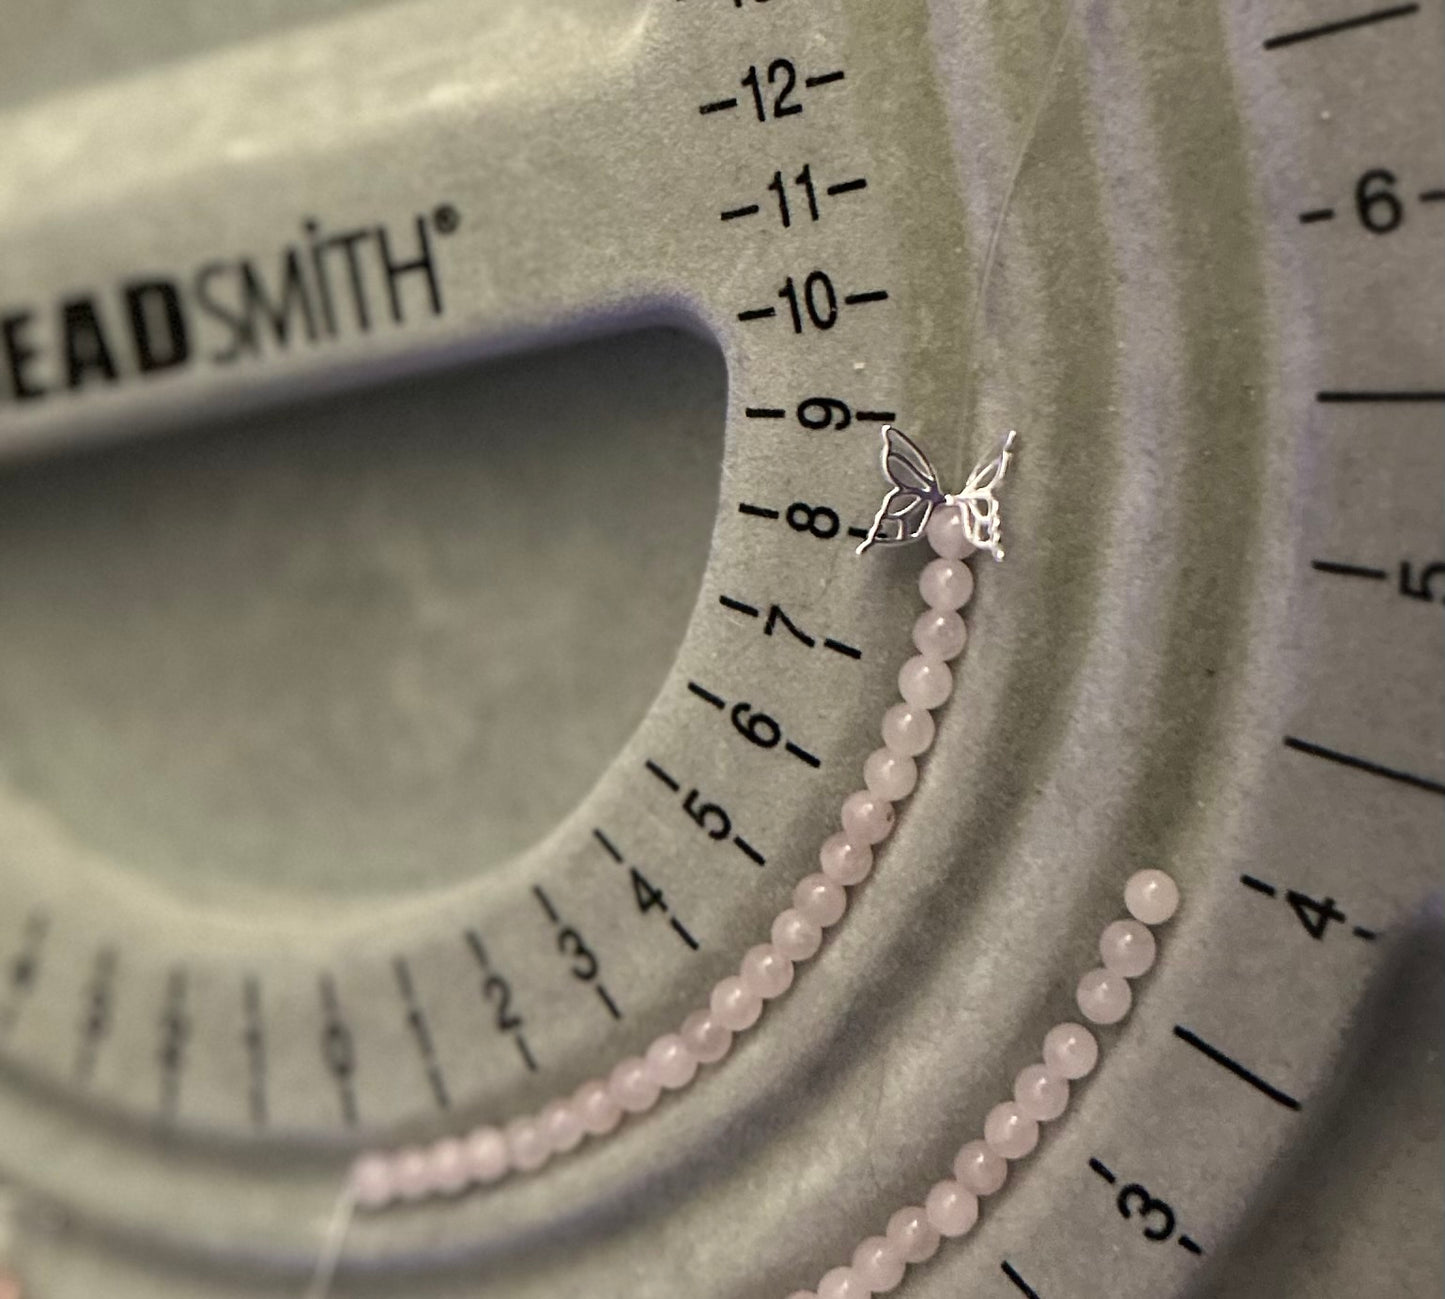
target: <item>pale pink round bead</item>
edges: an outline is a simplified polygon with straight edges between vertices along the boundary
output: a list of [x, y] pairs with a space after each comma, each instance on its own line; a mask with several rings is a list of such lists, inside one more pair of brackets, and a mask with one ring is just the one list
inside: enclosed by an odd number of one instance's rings
[[952, 673], [944, 662], [919, 655], [906, 661], [899, 671], [898, 678], [899, 690], [906, 702], [919, 708], [932, 709], [940, 707], [948, 698], [952, 689]]
[[1147, 869], [1135, 873], [1126, 884], [1124, 897], [1127, 909], [1134, 918], [1148, 925], [1162, 924], [1171, 918], [1177, 910], [1180, 898], [1178, 886], [1166, 872], [1154, 869]]
[[953, 1169], [956, 1180], [974, 1195], [981, 1197], [994, 1194], [1001, 1189], [1006, 1180], [1008, 1168], [1007, 1160], [991, 1148], [985, 1141], [976, 1139], [963, 1144], [954, 1160]]
[[925, 1209], [929, 1222], [942, 1236], [951, 1238], [963, 1235], [973, 1227], [977, 1220], [979, 1209], [977, 1197], [956, 1181], [950, 1179], [938, 1182], [930, 1190], [925, 1202]]
[[652, 1076], [645, 1061], [638, 1057], [626, 1057], [616, 1065], [609, 1076], [608, 1087], [613, 1098], [623, 1111], [634, 1114], [644, 1112], [654, 1106], [659, 1098], [661, 1089], [659, 1084]]
[[974, 552], [975, 548], [968, 539], [965, 531], [961, 505], [943, 505], [935, 507], [930, 516], [926, 529], [926, 537], [934, 552], [941, 558], [955, 560], [965, 558]]
[[1015, 1102], [1027, 1117], [1038, 1122], [1052, 1121], [1064, 1113], [1069, 1099], [1069, 1086], [1067, 1081], [1054, 1075], [1042, 1064], [1032, 1064], [1023, 1068], [1016, 1077], [1013, 1092]]
[[946, 661], [957, 657], [965, 647], [967, 636], [966, 624], [955, 610], [930, 608], [918, 616], [913, 628], [913, 641], [920, 655]]
[[552, 1154], [544, 1131], [539, 1123], [529, 1116], [522, 1116], [508, 1123], [504, 1130], [512, 1166], [522, 1172], [531, 1172], [543, 1166]]
[[543, 1107], [538, 1120], [548, 1145], [554, 1153], [566, 1153], [576, 1148], [583, 1139], [585, 1132], [581, 1115], [573, 1100], [566, 1098], [559, 1098], [553, 1100]]
[[896, 1288], [903, 1278], [905, 1269], [905, 1261], [887, 1238], [882, 1236], [873, 1236], [864, 1239], [855, 1250], [852, 1261], [853, 1271], [870, 1293], [886, 1293]]
[[391, 1177], [396, 1195], [403, 1200], [415, 1201], [425, 1197], [431, 1192], [430, 1169], [425, 1149], [413, 1146], [401, 1149], [392, 1155]]
[[730, 1049], [733, 1039], [733, 1032], [716, 1018], [709, 1008], [692, 1012], [685, 1018], [679, 1031], [691, 1054], [702, 1064], [714, 1064], [723, 1059]]
[[1113, 1024], [1122, 1020], [1128, 1013], [1132, 1000], [1132, 993], [1127, 979], [1104, 968], [1095, 968], [1085, 973], [1078, 982], [1075, 1001], [1086, 1018], [1098, 1024]]
[[895, 823], [895, 812], [891, 802], [865, 789], [856, 791], [845, 798], [841, 811], [841, 820], [846, 836], [855, 842], [870, 845], [878, 844], [891, 833]]
[[772, 1000], [786, 992], [793, 982], [794, 974], [793, 963], [771, 943], [762, 943], [754, 946], [745, 954], [740, 966], [740, 977], [745, 985], [764, 1001]]
[[923, 1206], [905, 1206], [894, 1213], [889, 1220], [886, 1231], [887, 1238], [901, 1258], [907, 1263], [921, 1263], [932, 1257], [940, 1245], [940, 1233], [931, 1225]]
[[850, 838], [846, 832], [838, 832], [826, 839], [820, 849], [819, 858], [823, 873], [842, 885], [856, 885], [868, 876], [873, 864], [873, 852], [868, 844]]
[[465, 1149], [462, 1140], [450, 1137], [437, 1140], [427, 1150], [430, 1185], [440, 1194], [457, 1194], [469, 1183], [469, 1171]]
[[816, 1291], [817, 1299], [867, 1299], [868, 1291], [865, 1285], [850, 1267], [837, 1267], [824, 1274], [819, 1283]]
[[795, 963], [809, 959], [816, 954], [820, 947], [822, 939], [822, 928], [793, 908], [787, 908], [774, 919], [770, 935], [773, 943], [782, 953]]
[[932, 745], [937, 726], [928, 710], [904, 703], [891, 706], [884, 714], [881, 730], [882, 737], [887, 747], [902, 754], [914, 757], [921, 755]]
[[678, 1090], [688, 1085], [698, 1072], [699, 1063], [679, 1033], [668, 1033], [660, 1036], [651, 1043], [645, 1054], [646, 1063], [650, 1074], [660, 1087], [667, 1090]]
[[790, 1294], [786, 1299], [817, 1299], [816, 1292], [804, 1290], [797, 1290]]
[[1141, 922], [1134, 920], [1118, 920], [1108, 925], [1101, 934], [1099, 949], [1105, 968], [1127, 978], [1136, 978], [1147, 972], [1155, 962], [1157, 950], [1156, 940], [1150, 930]]
[[864, 772], [866, 786], [873, 793], [885, 799], [896, 802], [908, 796], [916, 787], [918, 776], [917, 764], [911, 756], [890, 749], [885, 746], [872, 752], [865, 761]]
[[623, 1112], [606, 1082], [599, 1079], [592, 1079], [581, 1084], [574, 1094], [573, 1100], [587, 1132], [595, 1136], [607, 1135], [621, 1123]]
[[710, 1008], [717, 1021], [734, 1033], [746, 1030], [754, 1025], [760, 1017], [763, 1004], [762, 998], [738, 976], [729, 976], [719, 981], [712, 991], [710, 998]]
[[1034, 1149], [1039, 1139], [1039, 1125], [1014, 1102], [1003, 1102], [993, 1107], [985, 1119], [984, 1140], [998, 1154], [1009, 1160], [1022, 1159]]
[[973, 593], [974, 581], [972, 572], [968, 565], [960, 560], [938, 558], [927, 564], [920, 575], [919, 588], [925, 602], [931, 607], [955, 610], [967, 603]]
[[793, 896], [794, 907], [807, 918], [824, 929], [838, 922], [846, 911], [847, 897], [845, 888], [823, 873], [813, 873], [803, 878], [796, 887]]
[[493, 1126], [483, 1126], [472, 1130], [463, 1140], [470, 1180], [475, 1184], [484, 1185], [499, 1181], [510, 1169], [510, 1158], [505, 1137], [499, 1129]]
[[1097, 1040], [1087, 1028], [1077, 1023], [1065, 1022], [1052, 1027], [1044, 1038], [1042, 1053], [1045, 1064], [1051, 1072], [1064, 1079], [1075, 1080], [1087, 1076], [1096, 1065], [1099, 1052]]
[[394, 1195], [391, 1161], [380, 1153], [370, 1153], [358, 1157], [352, 1166], [349, 1181], [352, 1193], [358, 1205], [366, 1209], [378, 1209], [390, 1203]]

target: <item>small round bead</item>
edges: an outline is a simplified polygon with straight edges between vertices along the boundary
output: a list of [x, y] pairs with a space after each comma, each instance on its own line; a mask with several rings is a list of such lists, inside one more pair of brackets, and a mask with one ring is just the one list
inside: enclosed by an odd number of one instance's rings
[[952, 690], [952, 673], [944, 662], [919, 655], [906, 661], [899, 670], [898, 681], [900, 692], [906, 702], [920, 708], [933, 709], [941, 706], [948, 698]]
[[803, 1290], [797, 1290], [790, 1294], [786, 1299], [817, 1299], [816, 1292]]
[[1024, 1114], [1037, 1122], [1051, 1121], [1059, 1117], [1066, 1109], [1069, 1097], [1069, 1086], [1066, 1080], [1052, 1075], [1044, 1064], [1032, 1064], [1022, 1069], [1016, 1077], [1013, 1092], [1015, 1102]]
[[792, 907], [779, 914], [774, 920], [770, 934], [773, 944], [794, 963], [809, 959], [818, 952], [822, 939], [822, 928]]
[[862, 844], [871, 845], [879, 843], [891, 833], [895, 822], [895, 812], [891, 802], [865, 789], [849, 794], [842, 804], [841, 819], [845, 834], [852, 840]]
[[1157, 943], [1151, 931], [1143, 924], [1134, 920], [1118, 920], [1108, 925], [1101, 934], [1099, 948], [1105, 969], [1128, 978], [1136, 978], [1147, 972], [1156, 961]]
[[941, 660], [950, 660], [958, 656], [965, 647], [967, 636], [966, 625], [958, 613], [950, 609], [929, 608], [919, 615], [913, 627], [913, 642], [921, 655]]
[[661, 1090], [660, 1085], [648, 1069], [646, 1061], [638, 1057], [626, 1057], [616, 1065], [609, 1076], [608, 1084], [609, 1090], [617, 1104], [628, 1113], [641, 1113], [653, 1107], [659, 1098]]
[[470, 1180], [466, 1153], [462, 1141], [456, 1138], [443, 1138], [433, 1143], [427, 1150], [430, 1185], [441, 1194], [454, 1194], [462, 1190]]
[[761, 1014], [763, 1003], [762, 998], [737, 976], [729, 976], [719, 981], [712, 991], [710, 998], [710, 1008], [715, 1018], [725, 1027], [735, 1033], [748, 1029], [756, 1023]]
[[373, 1209], [384, 1207], [393, 1200], [394, 1192], [391, 1163], [387, 1157], [378, 1153], [362, 1155], [352, 1165], [350, 1176], [350, 1185], [357, 1204], [362, 1208]]
[[927, 564], [920, 575], [919, 588], [925, 602], [931, 607], [955, 610], [967, 603], [973, 593], [974, 581], [972, 572], [968, 565], [960, 560], [938, 558]]
[[575, 1103], [571, 1099], [557, 1098], [545, 1105], [537, 1118], [549, 1147], [555, 1153], [566, 1153], [574, 1149], [583, 1139], [585, 1132], [581, 1115]]
[[846, 911], [847, 895], [844, 887], [823, 873], [813, 873], [803, 878], [796, 887], [793, 896], [794, 907], [807, 918], [824, 929], [838, 922]]
[[678, 1090], [688, 1085], [696, 1075], [699, 1063], [679, 1033], [668, 1033], [660, 1036], [650, 1044], [644, 1057], [651, 1077], [665, 1090]]
[[507, 1124], [504, 1130], [512, 1166], [522, 1172], [534, 1171], [546, 1163], [552, 1153], [541, 1125], [533, 1118], [525, 1116], [514, 1120]]
[[932, 1257], [940, 1245], [940, 1234], [931, 1224], [922, 1206], [907, 1206], [896, 1211], [889, 1220], [886, 1231], [887, 1239], [901, 1258], [907, 1263], [921, 1263]]
[[725, 1057], [732, 1044], [733, 1033], [713, 1015], [709, 1008], [692, 1012], [683, 1022], [679, 1031], [691, 1054], [702, 1064], [714, 1064]]
[[852, 1262], [853, 1271], [869, 1292], [877, 1294], [892, 1291], [902, 1281], [905, 1269], [905, 1261], [887, 1238], [880, 1236], [873, 1236], [864, 1239], [855, 1250]]
[[951, 1238], [965, 1234], [977, 1221], [979, 1209], [977, 1197], [957, 1182], [950, 1179], [938, 1182], [931, 1188], [926, 1199], [925, 1208], [929, 1223], [943, 1236]]
[[1087, 1028], [1077, 1023], [1065, 1022], [1051, 1028], [1044, 1039], [1042, 1053], [1045, 1064], [1051, 1073], [1068, 1080], [1075, 1080], [1087, 1076], [1096, 1065], [1099, 1052], [1097, 1040]]
[[497, 1127], [483, 1126], [472, 1130], [463, 1140], [466, 1160], [470, 1179], [474, 1184], [490, 1184], [502, 1178], [510, 1169], [510, 1158], [505, 1137]]
[[1170, 919], [1178, 908], [1180, 895], [1177, 884], [1164, 871], [1147, 868], [1136, 873], [1127, 882], [1124, 895], [1127, 909], [1136, 920], [1148, 925], [1158, 925]]
[[1095, 968], [1085, 973], [1077, 984], [1076, 1002], [1086, 1018], [1097, 1024], [1114, 1024], [1123, 1019], [1130, 1009], [1132, 995], [1129, 983], [1122, 975], [1117, 975], [1103, 968]]
[[908, 755], [885, 747], [872, 752], [865, 761], [864, 769], [865, 783], [869, 791], [882, 798], [895, 802], [907, 797], [916, 787], [918, 776], [917, 763]]
[[985, 1141], [976, 1139], [963, 1144], [953, 1162], [954, 1175], [958, 1182], [973, 1194], [980, 1197], [994, 1194], [1001, 1189], [1007, 1179], [1008, 1165], [1007, 1160], [991, 1148]]
[[955, 560], [966, 558], [975, 549], [968, 539], [964, 529], [962, 507], [957, 505], [945, 505], [934, 508], [926, 527], [926, 537], [934, 552], [941, 558]]
[[823, 873], [838, 883], [844, 885], [856, 885], [866, 878], [872, 868], [873, 856], [871, 848], [868, 844], [853, 839], [845, 832], [838, 832], [826, 839], [820, 849], [819, 858]]
[[406, 1147], [393, 1155], [391, 1175], [395, 1192], [400, 1199], [413, 1201], [422, 1199], [431, 1192], [430, 1169], [425, 1150], [418, 1147]]
[[583, 1125], [588, 1133], [597, 1136], [604, 1135], [614, 1130], [621, 1121], [623, 1112], [605, 1081], [594, 1078], [581, 1084], [574, 1094], [573, 1101], [581, 1117]]
[[984, 1139], [995, 1152], [1009, 1160], [1021, 1159], [1030, 1153], [1038, 1143], [1039, 1125], [1014, 1102], [1003, 1102], [993, 1107], [985, 1119]]
[[765, 1001], [778, 997], [791, 986], [794, 976], [793, 963], [770, 943], [754, 945], [745, 955], [740, 965], [740, 976], [744, 984], [759, 997]]
[[817, 1299], [867, 1299], [868, 1291], [864, 1284], [851, 1267], [836, 1267], [828, 1272], [821, 1278], [816, 1291]]
[[882, 737], [886, 746], [894, 751], [917, 758], [931, 746], [937, 726], [927, 709], [897, 703], [884, 713], [881, 729]]

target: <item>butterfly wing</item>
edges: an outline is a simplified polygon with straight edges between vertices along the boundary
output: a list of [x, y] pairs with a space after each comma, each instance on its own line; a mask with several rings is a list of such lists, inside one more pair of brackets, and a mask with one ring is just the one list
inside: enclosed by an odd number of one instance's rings
[[875, 543], [890, 544], [917, 540], [923, 533], [933, 508], [946, 499], [939, 486], [936, 474], [924, 453], [908, 436], [889, 424], [882, 428], [883, 443], [880, 460], [884, 475], [893, 485], [879, 509], [867, 536], [856, 550], [860, 555]]
[[997, 454], [991, 459], [978, 465], [970, 475], [964, 490], [955, 498], [964, 508], [964, 526], [967, 539], [975, 548], [988, 551], [996, 561], [1003, 558], [999, 504], [994, 492], [1003, 480], [1011, 460], [1016, 432], [1010, 431]]

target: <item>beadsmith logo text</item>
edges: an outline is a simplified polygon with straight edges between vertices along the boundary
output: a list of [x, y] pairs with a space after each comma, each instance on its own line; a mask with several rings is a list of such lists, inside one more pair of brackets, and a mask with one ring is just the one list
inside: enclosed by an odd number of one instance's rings
[[229, 366], [442, 315], [444, 304], [436, 240], [455, 231], [460, 219], [455, 208], [443, 204], [391, 229], [385, 223], [331, 232], [312, 219], [303, 224], [303, 237], [268, 257], [246, 256], [208, 260], [187, 274], [142, 274], [104, 288], [68, 293], [49, 306], [0, 304], [0, 403], [27, 404], [161, 376], [199, 365]]

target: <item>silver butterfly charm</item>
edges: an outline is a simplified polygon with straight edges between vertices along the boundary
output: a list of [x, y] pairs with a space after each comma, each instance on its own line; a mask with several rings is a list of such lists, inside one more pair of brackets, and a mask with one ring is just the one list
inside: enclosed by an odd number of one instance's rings
[[967, 539], [976, 549], [988, 551], [996, 561], [1004, 559], [999, 504], [994, 493], [1006, 474], [1017, 433], [1010, 430], [996, 455], [975, 467], [959, 494], [944, 493], [928, 457], [905, 433], [889, 424], [882, 427], [881, 467], [891, 486], [864, 541], [856, 549], [860, 555], [875, 543], [889, 544], [915, 541], [923, 535], [932, 512], [937, 506], [959, 506]]

